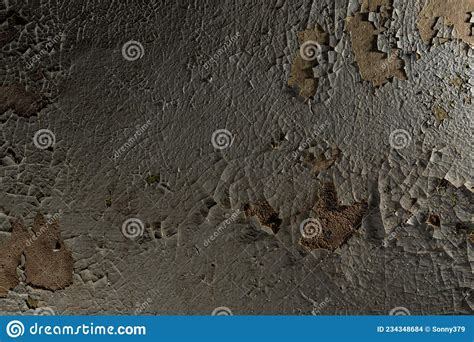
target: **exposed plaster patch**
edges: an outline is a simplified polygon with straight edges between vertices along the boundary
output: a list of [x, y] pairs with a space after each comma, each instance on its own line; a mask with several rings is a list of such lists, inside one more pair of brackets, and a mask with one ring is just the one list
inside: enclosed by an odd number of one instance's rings
[[349, 206], [339, 204], [334, 183], [326, 183], [323, 188], [312, 210], [314, 214], [321, 224], [322, 228], [322, 233], [310, 238], [302, 238], [300, 242], [303, 246], [311, 250], [319, 248], [327, 249], [333, 251], [342, 246], [353, 234], [360, 226], [363, 218], [367, 212], [368, 206], [365, 201], [356, 203]]
[[443, 17], [445, 26], [453, 27], [453, 35], [473, 47], [474, 47], [474, 37], [473, 33], [474, 23], [472, 23], [471, 17], [474, 10], [474, 1], [470, 0], [427, 0], [426, 4], [422, 9], [418, 15], [417, 26], [420, 33], [421, 37], [425, 44], [432, 44], [432, 39], [436, 36], [437, 31], [434, 27], [439, 17]]
[[[287, 84], [291, 87], [296, 87], [299, 91], [299, 95], [306, 99], [313, 97], [316, 93], [318, 85], [318, 78], [314, 76], [313, 68], [318, 65], [318, 59], [311, 60], [307, 60], [302, 57], [299, 50], [293, 60], [290, 73], [290, 77]], [[302, 31], [298, 33], [298, 39], [300, 46], [307, 42], [314, 41], [322, 45], [329, 44], [329, 35], [319, 26], [314, 29]]]
[[[375, 86], [381, 86], [390, 80], [394, 77], [402, 80], [406, 79], [403, 60], [398, 55], [400, 50], [396, 49], [392, 49], [389, 55], [377, 49], [377, 36], [386, 30], [384, 23], [390, 20], [392, 11], [391, 1], [385, 0], [380, 0], [376, 1], [370, 1], [370, 7], [367, 0], [363, 3], [360, 11], [353, 16], [346, 19], [346, 28], [350, 32], [352, 44], [352, 48], [358, 65], [360, 74], [363, 79], [371, 82]], [[376, 14], [379, 18], [377, 28], [372, 21], [368, 20]]]
[[36, 287], [51, 290], [63, 289], [72, 283], [73, 263], [73, 259], [71, 253], [66, 247], [60, 235], [59, 226], [57, 221], [47, 222], [42, 214], [38, 214], [35, 219], [32, 229], [33, 235], [18, 221], [12, 223], [12, 233], [9, 240], [4, 244], [0, 250], [0, 297], [6, 297], [9, 291], [19, 284], [19, 277], [16, 269], [21, 265], [23, 254], [25, 258], [25, 263], [24, 267], [26, 278], [26, 283]]
[[276, 234], [280, 227], [282, 221], [278, 216], [278, 214], [265, 199], [252, 204], [248, 204], [244, 206], [244, 210], [247, 217], [256, 216], [260, 224], [262, 229], [270, 233]]

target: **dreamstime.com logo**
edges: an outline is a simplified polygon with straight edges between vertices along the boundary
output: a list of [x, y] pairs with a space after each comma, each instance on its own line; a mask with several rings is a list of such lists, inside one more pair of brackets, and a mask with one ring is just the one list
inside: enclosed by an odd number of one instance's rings
[[55, 312], [52, 308], [48, 307], [39, 307], [41, 308], [37, 308], [34, 312], [34, 315], [39, 316], [55, 316]]
[[234, 36], [227, 38], [226, 37], [226, 41], [223, 46], [223, 47], [219, 48], [217, 52], [212, 55], [209, 59], [209, 60], [204, 63], [204, 67], [207, 71], [212, 65], [217, 65], [219, 59], [223, 54], [227, 53], [231, 46], [235, 44], [241, 34], [238, 31]]
[[391, 310], [390, 309], [389, 315], [392, 316], [407, 316], [411, 315], [410, 311], [407, 308], [403, 307], [396, 307]]
[[214, 316], [232, 316], [233, 314], [231, 310], [227, 307], [218, 307], [213, 310], [211, 315]]
[[11, 338], [17, 338], [22, 336], [26, 333], [33, 336], [37, 335], [40, 336], [46, 335], [53, 336], [69, 336], [82, 335], [87, 336], [91, 335], [93, 336], [100, 335], [104, 336], [111, 335], [127, 336], [146, 335], [147, 331], [146, 326], [132, 325], [120, 326], [106, 325], [108, 326], [98, 325], [94, 325], [94, 323], [69, 325], [44, 325], [36, 323], [33, 324], [26, 329], [24, 324], [18, 320], [11, 320], [6, 327], [6, 334]]
[[315, 218], [309, 218], [300, 223], [300, 232], [302, 236], [306, 239], [310, 239], [321, 235], [322, 233], [322, 226], [319, 220]]
[[393, 148], [398, 150], [407, 147], [411, 142], [411, 136], [408, 131], [407, 131], [403, 129], [395, 129], [395, 130], [391, 132], [389, 139], [390, 146]]
[[6, 327], [6, 332], [8, 336], [12, 338], [16, 338], [21, 336], [24, 334], [25, 330], [23, 323], [17, 320], [13, 320], [8, 323]]
[[308, 61], [312, 61], [316, 60], [320, 61], [322, 56], [322, 49], [321, 45], [317, 42], [312, 40], [309, 40], [305, 42], [300, 46], [300, 55], [303, 60]]
[[144, 233], [145, 227], [144, 222], [137, 218], [130, 218], [126, 220], [125, 220], [122, 225], [122, 234], [127, 238], [131, 240], [135, 240], [141, 237]]
[[143, 133], [151, 126], [151, 120], [147, 120], [147, 122], [141, 126], [139, 128], [134, 134], [134, 135], [127, 140], [119, 149], [114, 151], [113, 159], [114, 161], [116, 160], [123, 154], [128, 150], [132, 148], [138, 141], [138, 140]]
[[40, 227], [39, 231], [35, 232], [35, 233], [31, 238], [27, 239], [26, 244], [27, 247], [29, 247], [42, 235], [49, 229], [51, 225], [55, 223], [59, 218], [62, 213], [61, 209], [58, 213], [56, 213], [50, 218], [47, 221], [44, 225]]
[[145, 52], [144, 49], [143, 45], [139, 42], [134, 40], [130, 40], [123, 44], [122, 49], [122, 55], [125, 60], [130, 61], [135, 61], [143, 57]]
[[33, 142], [36, 147], [40, 149], [47, 149], [54, 146], [54, 145], [56, 141], [55, 135], [51, 130], [45, 129], [40, 129], [35, 133], [33, 138]]
[[63, 36], [63, 33], [59, 33], [51, 40], [50, 40], [45, 44], [45, 48], [41, 49], [39, 52], [29, 59], [26, 63], [26, 67], [28, 70], [32, 69], [35, 64], [44, 56], [54, 54], [55, 50], [54, 46], [58, 44]]
[[233, 136], [231, 132], [226, 129], [218, 129], [212, 133], [211, 142], [214, 148], [220, 150], [222, 150], [231, 146], [233, 141]]
[[241, 212], [238, 208], [235, 212], [220, 225], [218, 226], [217, 230], [213, 232], [214, 233], [209, 236], [209, 238], [204, 241], [203, 246], [207, 247], [215, 240], [224, 232], [225, 228], [235, 221], [237, 219]]

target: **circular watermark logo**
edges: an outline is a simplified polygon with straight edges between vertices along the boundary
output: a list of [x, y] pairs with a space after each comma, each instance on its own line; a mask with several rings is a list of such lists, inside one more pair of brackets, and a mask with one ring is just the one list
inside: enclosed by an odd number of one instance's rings
[[16, 338], [23, 335], [25, 331], [25, 327], [24, 327], [23, 323], [17, 320], [13, 320], [8, 323], [6, 327], [6, 332], [8, 336], [12, 338]]
[[309, 239], [314, 237], [319, 236], [322, 234], [322, 226], [319, 220], [315, 218], [308, 218], [301, 222], [299, 229], [301, 234], [304, 238]]
[[320, 58], [322, 55], [322, 50], [321, 45], [317, 42], [312, 40], [308, 40], [301, 44], [299, 52], [302, 59], [308, 61], [313, 61]]
[[122, 234], [127, 238], [133, 240], [138, 238], [142, 236], [144, 232], [144, 225], [142, 221], [140, 219], [136, 218], [130, 218], [126, 220], [125, 220], [122, 225]]
[[55, 142], [56, 142], [54, 133], [50, 130], [46, 129], [40, 129], [34, 134], [33, 141], [34, 145], [38, 148], [43, 150], [48, 148], [54, 146]]
[[34, 311], [34, 315], [41, 316], [54, 316], [55, 314], [54, 310], [52, 308], [48, 307], [40, 307], [42, 308], [38, 308]]
[[410, 133], [405, 130], [401, 129], [397, 129], [393, 131], [392, 131], [389, 138], [389, 142], [391, 147], [398, 150], [398, 149], [402, 149], [408, 146], [411, 142], [411, 138]]
[[232, 133], [226, 129], [218, 129], [212, 133], [211, 142], [214, 148], [221, 150], [231, 146], [233, 139]]
[[130, 40], [125, 43], [122, 47], [122, 56], [128, 61], [134, 61], [139, 59], [143, 57], [144, 53], [144, 49], [142, 44], [139, 42], [134, 40]]
[[391, 310], [390, 309], [389, 315], [400, 316], [407, 316], [411, 315], [409, 310], [407, 308], [403, 307], [396, 307]]
[[231, 316], [233, 315], [231, 310], [227, 307], [217, 307], [212, 311], [212, 315], [215, 316]]

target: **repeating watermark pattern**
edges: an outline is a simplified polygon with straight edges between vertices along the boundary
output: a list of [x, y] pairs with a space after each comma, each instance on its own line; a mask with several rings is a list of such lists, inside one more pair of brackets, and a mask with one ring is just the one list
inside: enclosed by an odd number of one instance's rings
[[391, 310], [390, 309], [389, 315], [398, 316], [406, 316], [411, 315], [409, 310], [407, 308], [403, 307], [396, 307]]
[[397, 129], [393, 131], [392, 131], [389, 138], [389, 142], [391, 147], [398, 150], [398, 149], [402, 149], [408, 146], [411, 142], [411, 138], [410, 133], [405, 130], [401, 129]]
[[[140, 314], [149, 308], [153, 301], [152, 296], [150, 296], [146, 298], [146, 300], [142, 303], [138, 303], [134, 312], [135, 315], [139, 315]], [[154, 290], [151, 290], [151, 295], [156, 296], [158, 295], [158, 292]]]
[[152, 302], [152, 300], [151, 298], [147, 298], [144, 302], [138, 305], [134, 312], [135, 315], [139, 315], [140, 314], [148, 308], [149, 308]]
[[144, 50], [143, 45], [139, 42], [134, 40], [130, 40], [125, 43], [122, 47], [122, 55], [125, 60], [130, 61], [135, 61], [143, 57], [144, 55]]
[[131, 240], [135, 240], [142, 236], [144, 232], [145, 227], [143, 222], [140, 219], [136, 218], [130, 218], [126, 220], [125, 220], [122, 225], [122, 234], [127, 238]]
[[387, 58], [387, 59], [382, 62], [381, 69], [382, 70], [384, 71], [388, 69], [390, 65], [397, 61], [398, 57], [398, 50], [394, 52]]
[[13, 320], [8, 323], [6, 327], [6, 332], [8, 336], [12, 338], [16, 338], [21, 336], [24, 334], [25, 330], [23, 323], [17, 320]]
[[56, 141], [55, 135], [54, 134], [51, 130], [45, 129], [40, 129], [35, 133], [33, 138], [33, 142], [36, 147], [40, 149], [47, 149], [54, 146]]
[[226, 129], [218, 129], [212, 133], [211, 142], [214, 148], [221, 150], [225, 149], [231, 146], [233, 141], [233, 136], [231, 132]]
[[322, 55], [322, 49], [321, 45], [317, 42], [312, 40], [308, 40], [301, 44], [299, 52], [302, 59], [306, 61], [309, 61], [320, 60]]
[[318, 304], [319, 303], [314, 303], [314, 306], [312, 312], [311, 310], [312, 315], [318, 315], [321, 311], [322, 310], [329, 304], [330, 300], [330, 298], [329, 297], [325, 297], [325, 298], [322, 302]]
[[319, 135], [320, 135], [322, 131], [328, 125], [325, 121], [325, 123], [319, 127], [308, 137], [301, 143], [296, 151], [292, 152], [291, 157], [292, 160], [296, 160], [301, 153], [301, 152], [310, 147], [311, 143], [316, 140]]
[[228, 226], [237, 219], [241, 212], [238, 208], [234, 213], [221, 224], [219, 225], [217, 229], [214, 233], [209, 236], [209, 238], [204, 241], [203, 246], [207, 247], [222, 234], [226, 227]]
[[123, 154], [128, 150], [135, 145], [139, 137], [149, 128], [151, 124], [151, 120], [147, 120], [147, 122], [140, 127], [134, 134], [134, 135], [127, 140], [119, 149], [114, 151], [113, 157], [114, 161], [116, 160]]
[[231, 310], [227, 307], [216, 307], [212, 312], [212, 316], [231, 316], [233, 315]]
[[45, 47], [32, 57], [26, 62], [26, 67], [28, 70], [32, 69], [35, 64], [45, 55], [49, 54], [50, 55], [55, 52], [54, 47], [57, 43], [58, 44], [61, 39], [63, 35], [63, 33], [61, 32], [55, 36], [45, 44]]
[[319, 220], [315, 218], [308, 218], [301, 222], [299, 229], [302, 236], [307, 239], [313, 238], [322, 234], [322, 226]]
[[38, 308], [34, 311], [34, 315], [41, 316], [53, 316], [55, 315], [55, 311], [52, 308], [48, 307], [40, 307], [42, 308]]
[[204, 67], [207, 71], [209, 69], [211, 65], [215, 64], [216, 66], [218, 63], [218, 59], [230, 49], [232, 45], [236, 44], [235, 43], [238, 39], [241, 33], [237, 32], [234, 36], [226, 38], [226, 40], [223, 46], [224, 47], [219, 48], [216, 53], [213, 54], [209, 60], [204, 63]]
[[397, 226], [383, 241], [382, 243], [383, 247], [388, 247], [389, 242], [393, 240], [400, 232], [403, 228], [402, 226]]
[[41, 226], [39, 230], [35, 233], [33, 237], [29, 238], [26, 242], [26, 246], [29, 247], [42, 235], [46, 232], [51, 225], [58, 220], [62, 213], [62, 211], [58, 211], [60, 212], [54, 214], [51, 218], [48, 219], [45, 225]]

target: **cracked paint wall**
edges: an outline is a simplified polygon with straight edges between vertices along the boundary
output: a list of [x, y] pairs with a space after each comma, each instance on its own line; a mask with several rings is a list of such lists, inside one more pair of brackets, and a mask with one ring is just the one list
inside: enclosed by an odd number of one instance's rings
[[[473, 314], [472, 126], [474, 73], [472, 1], [399, 0], [249, 1], [176, 1], [145, 2], [73, 1], [41, 2], [3, 1], [0, 6], [0, 123], [2, 127], [0, 146], [0, 292], [0, 313], [52, 314], [210, 314], [216, 311], [232, 314], [387, 314], [396, 307], [412, 314]], [[38, 235], [38, 226], [62, 213], [40, 241], [27, 248], [34, 254], [56, 259], [62, 268], [60, 287], [27, 278], [41, 268], [29, 263], [22, 244], [16, 247], [13, 263], [6, 257], [12, 242]]]

